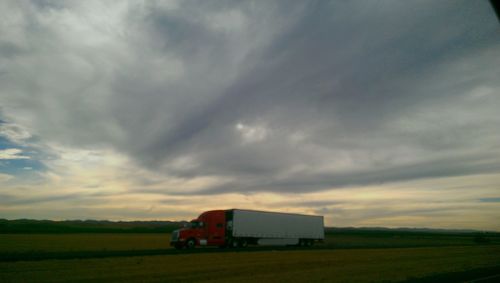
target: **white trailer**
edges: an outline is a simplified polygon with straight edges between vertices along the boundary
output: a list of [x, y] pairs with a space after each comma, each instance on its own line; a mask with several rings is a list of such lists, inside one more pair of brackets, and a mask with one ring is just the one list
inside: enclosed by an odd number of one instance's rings
[[243, 245], [250, 243], [262, 245], [311, 245], [316, 241], [322, 241], [324, 238], [324, 225], [323, 216], [308, 215], [285, 213], [270, 212], [247, 210], [234, 209], [228, 211], [228, 229], [233, 243], [237, 243]]

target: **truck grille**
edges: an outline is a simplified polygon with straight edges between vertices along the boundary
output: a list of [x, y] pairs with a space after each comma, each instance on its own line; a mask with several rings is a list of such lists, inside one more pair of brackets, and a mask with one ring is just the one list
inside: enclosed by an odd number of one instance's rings
[[177, 241], [179, 237], [179, 231], [173, 231], [171, 235], [171, 241]]

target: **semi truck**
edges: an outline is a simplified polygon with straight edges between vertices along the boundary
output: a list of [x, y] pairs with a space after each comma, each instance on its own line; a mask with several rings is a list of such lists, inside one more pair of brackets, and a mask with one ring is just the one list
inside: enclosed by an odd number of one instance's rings
[[270, 245], [283, 246], [287, 245], [306, 246], [310, 246], [317, 242], [324, 241], [324, 225], [323, 216], [297, 214], [261, 211], [237, 209], [230, 209], [228, 210], [215, 210], [203, 212], [199, 217], [189, 222], [184, 228], [178, 229], [172, 232], [170, 245], [178, 249], [186, 248], [190, 249], [199, 246], [238, 247], [245, 247], [248, 245]]

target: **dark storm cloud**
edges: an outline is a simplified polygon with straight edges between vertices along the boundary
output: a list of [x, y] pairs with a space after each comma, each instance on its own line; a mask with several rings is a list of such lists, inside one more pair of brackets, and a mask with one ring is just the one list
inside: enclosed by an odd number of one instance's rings
[[[248, 192], [259, 191], [304, 192], [339, 187], [428, 178], [498, 172], [500, 165], [497, 109], [500, 104], [498, 89], [500, 46], [498, 24], [488, 2], [340, 2], [312, 1], [251, 3], [182, 1], [176, 7], [164, 6], [162, 2], [129, 3], [115, 30], [107, 21], [101, 27], [88, 16], [74, 26], [53, 15], [74, 9], [76, 14], [81, 7], [75, 2], [50, 2], [46, 5], [13, 5], [24, 17], [23, 40], [10, 34], [0, 45], [2, 63], [0, 67], [1, 101], [39, 117], [33, 123], [38, 135], [46, 139], [76, 147], [110, 147], [131, 157], [136, 163], [165, 175], [185, 178], [209, 176], [230, 179], [221, 185], [212, 185], [197, 193]], [[83, 34], [69, 39], [60, 21]], [[80, 28], [86, 24], [95, 28], [95, 34]]]
[[[304, 187], [311, 191], [315, 191], [326, 190], [330, 188], [370, 185], [380, 185], [391, 182], [415, 180], [426, 178], [433, 178], [495, 173], [500, 170], [500, 164], [498, 164], [498, 158], [493, 158], [490, 156], [462, 156], [460, 157], [436, 160], [403, 166], [380, 168], [373, 168], [340, 173], [334, 172], [327, 173], [299, 172], [284, 179], [275, 178], [272, 174], [262, 174], [258, 177], [250, 177], [240, 176], [237, 180], [206, 188], [198, 191], [180, 192], [172, 193], [180, 195], [192, 195], [217, 194], [233, 192], [236, 188], [241, 192], [248, 193], [266, 191], [272, 191], [284, 193], [297, 193], [304, 192]], [[158, 191], [149, 191], [152, 193]]]

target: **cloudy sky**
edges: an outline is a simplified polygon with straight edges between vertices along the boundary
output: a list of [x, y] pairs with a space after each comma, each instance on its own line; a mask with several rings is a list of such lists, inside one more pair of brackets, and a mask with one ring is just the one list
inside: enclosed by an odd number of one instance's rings
[[431, 227], [500, 230], [500, 25], [488, 1], [107, 1], [0, 1], [0, 218], [135, 220], [139, 219], [188, 220], [209, 209], [241, 208], [321, 214], [329, 226]]

